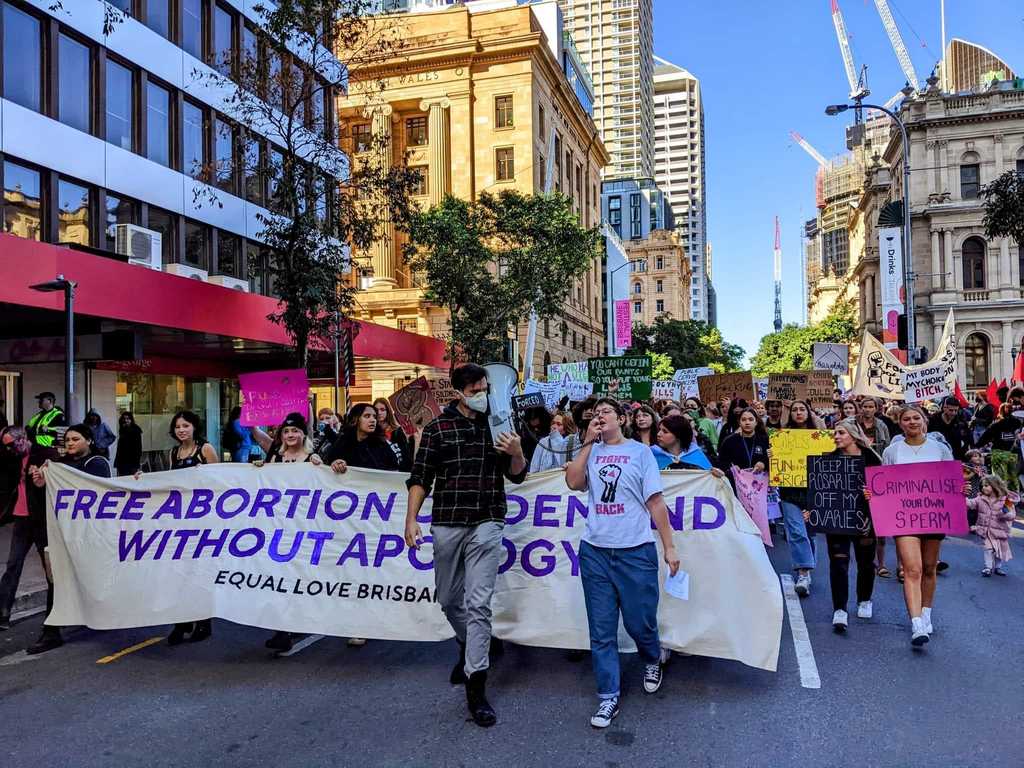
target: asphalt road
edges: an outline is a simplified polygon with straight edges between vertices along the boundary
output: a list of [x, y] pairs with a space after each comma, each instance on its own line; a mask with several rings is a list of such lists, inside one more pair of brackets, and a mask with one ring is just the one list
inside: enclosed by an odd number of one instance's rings
[[[1014, 539], [1018, 555], [1007, 578], [981, 578], [982, 551], [971, 541], [948, 540], [942, 555], [953, 566], [940, 578], [932, 641], [922, 653], [910, 650], [908, 623], [896, 579], [877, 582], [873, 621], [852, 620], [846, 636], [834, 635], [823, 548], [812, 595], [801, 603], [821, 688], [803, 688], [789, 617], [785, 622], [778, 672], [770, 673], [704, 657], [673, 657], [661, 692], [650, 697], [642, 693], [637, 659], [626, 658], [622, 714], [606, 732], [594, 731], [587, 722], [595, 704], [589, 661], [571, 663], [561, 651], [510, 646], [491, 670], [491, 700], [500, 716], [498, 726], [484, 731], [467, 722], [463, 692], [447, 685], [455, 644], [372, 642], [352, 649], [336, 638], [327, 638], [288, 658], [273, 658], [263, 647], [264, 631], [216, 621], [212, 640], [170, 648], [161, 640], [102, 664], [96, 661], [167, 633], [166, 627], [109, 632], [69, 630], [65, 647], [34, 658], [19, 652], [35, 637], [42, 616], [26, 619], [0, 635], [0, 765], [91, 766], [590, 766], [872, 766], [976, 766], [1010, 768], [1024, 765], [1024, 674], [1024, 538]], [[785, 544], [771, 554], [780, 573], [789, 567]]]

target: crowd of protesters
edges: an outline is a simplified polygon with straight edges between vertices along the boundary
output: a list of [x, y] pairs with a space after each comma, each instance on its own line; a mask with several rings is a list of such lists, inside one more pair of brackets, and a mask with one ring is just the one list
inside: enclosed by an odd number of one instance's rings
[[[556, 409], [534, 408], [521, 415], [519, 431], [492, 439], [488, 421], [488, 382], [485, 368], [470, 363], [454, 370], [451, 385], [459, 396], [417, 435], [406, 434], [387, 399], [353, 405], [344, 415], [322, 408], [311, 427], [305, 414], [293, 413], [271, 430], [242, 426], [238, 407], [231, 412], [221, 436], [221, 453], [204, 438], [200, 417], [187, 410], [174, 414], [167, 430], [175, 444], [166, 458], [172, 472], [222, 461], [322, 465], [342, 475], [350, 467], [408, 473], [409, 496], [404, 538], [411, 549], [424, 541], [416, 516], [428, 494], [432, 499], [432, 537], [438, 602], [458, 638], [459, 658], [449, 680], [465, 687], [469, 713], [479, 726], [493, 725], [497, 717], [486, 696], [487, 670], [495, 650], [491, 635], [491, 597], [502, 552], [502, 532], [506, 510], [505, 482], [519, 483], [530, 473], [563, 470], [568, 488], [590, 494], [579, 558], [599, 704], [590, 724], [606, 728], [619, 713], [620, 677], [617, 636], [620, 620], [636, 645], [644, 665], [643, 691], [658, 691], [667, 659], [658, 639], [659, 554], [673, 575], [680, 566], [669, 528], [660, 470], [706, 470], [733, 483], [735, 471], [767, 472], [771, 458], [771, 432], [782, 429], [832, 429], [836, 455], [863, 457], [865, 467], [956, 459], [963, 462], [970, 526], [984, 547], [983, 577], [1005, 576], [1011, 555], [1009, 539], [1023, 472], [1024, 389], [1000, 389], [997, 403], [981, 392], [968, 407], [952, 396], [924, 407], [836, 393], [832, 408], [815, 410], [807, 401], [749, 401], [739, 397], [708, 404], [693, 396], [677, 401], [638, 402], [606, 397], [559, 403]], [[7, 629], [24, 560], [34, 546], [41, 556], [46, 545], [44, 464], [56, 460], [102, 478], [111, 476], [110, 448], [117, 443], [113, 466], [119, 475], [137, 475], [142, 465], [142, 432], [131, 413], [120, 414], [117, 435], [91, 410], [83, 424], [69, 426], [52, 393], [43, 393], [26, 429], [7, 427], [0, 432], [0, 519], [14, 521], [11, 551], [0, 585], [0, 629]], [[870, 527], [857, 536], [825, 535], [835, 632], [847, 632], [851, 549], [856, 563], [856, 609], [859, 620], [872, 619], [875, 578], [891, 578], [884, 541]], [[897, 571], [911, 623], [911, 643], [920, 648], [934, 634], [933, 608], [942, 535], [896, 537]], [[786, 540], [797, 595], [808, 596], [818, 561], [816, 535], [807, 527], [806, 488], [779, 487], [779, 532]], [[170, 645], [205, 640], [213, 634], [210, 619], [175, 625], [168, 638]], [[28, 653], [39, 653], [62, 645], [59, 628], [46, 626]], [[298, 637], [282, 628], [265, 643], [269, 649], [287, 652]], [[861, 505], [870, 521], [867, 491]]]

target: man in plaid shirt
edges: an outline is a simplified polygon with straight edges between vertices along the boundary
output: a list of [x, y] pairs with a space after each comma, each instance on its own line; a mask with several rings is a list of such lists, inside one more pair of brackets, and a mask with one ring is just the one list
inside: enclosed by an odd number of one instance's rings
[[422, 532], [416, 518], [428, 493], [433, 490], [431, 528], [437, 596], [460, 645], [460, 658], [450, 677], [452, 684], [465, 684], [469, 710], [475, 723], [485, 728], [496, 723], [496, 716], [485, 695], [491, 633], [491, 598], [503, 550], [502, 535], [507, 508], [503, 479], [518, 483], [524, 481], [528, 469], [518, 435], [503, 434], [493, 443], [486, 415], [488, 385], [486, 369], [469, 363], [454, 370], [450, 383], [460, 396], [424, 428], [410, 478], [405, 533], [406, 544], [413, 549], [422, 544]]

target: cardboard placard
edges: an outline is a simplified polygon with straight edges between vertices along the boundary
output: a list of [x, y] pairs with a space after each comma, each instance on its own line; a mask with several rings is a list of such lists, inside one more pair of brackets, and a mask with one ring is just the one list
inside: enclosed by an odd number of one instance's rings
[[425, 377], [421, 376], [395, 392], [388, 398], [397, 420], [405, 433], [410, 436], [414, 434], [431, 420], [440, 414], [441, 409], [433, 394], [433, 390]]
[[808, 375], [807, 393], [806, 398], [813, 410], [830, 411], [834, 408], [833, 394], [835, 387], [835, 382], [831, 373], [827, 371], [810, 371]]
[[808, 493], [806, 509], [810, 510], [810, 518], [807, 523], [808, 529], [818, 532], [856, 536], [868, 534], [870, 527], [870, 520], [863, 508], [863, 490], [865, 479], [864, 458], [857, 456], [829, 456], [808, 456], [807, 461], [807, 483]]
[[705, 403], [717, 402], [723, 397], [731, 399], [737, 397], [745, 399], [749, 402], [755, 399], [755, 391], [751, 371], [745, 371], [707, 376], [701, 376], [697, 378], [700, 400]]
[[448, 378], [427, 378], [431, 393], [439, 406], [443, 408], [453, 401], [459, 399], [459, 392], [453, 388]]
[[780, 429], [770, 435], [770, 485], [778, 487], [807, 487], [807, 456], [818, 456], [835, 449], [831, 430], [803, 429]]
[[872, 467], [867, 469], [867, 487], [871, 495], [869, 504], [876, 536], [936, 534], [966, 535], [969, 530], [964, 492], [963, 465], [957, 461], [942, 461]]
[[768, 375], [767, 400], [790, 401], [807, 399], [809, 376], [808, 372], [793, 371], [795, 372], [772, 373]]
[[847, 374], [849, 370], [849, 344], [822, 342], [815, 342], [812, 347], [813, 369], [827, 371], [832, 374], [841, 376]]
[[590, 382], [594, 385], [594, 393], [599, 396], [606, 395], [613, 397], [643, 401], [651, 398], [651, 380], [652, 362], [648, 355], [629, 356], [590, 358], [588, 362]]

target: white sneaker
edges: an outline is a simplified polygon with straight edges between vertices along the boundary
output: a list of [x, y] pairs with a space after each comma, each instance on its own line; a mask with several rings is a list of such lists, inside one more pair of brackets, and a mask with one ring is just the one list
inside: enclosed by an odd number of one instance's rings
[[618, 700], [617, 696], [612, 698], [602, 699], [597, 710], [590, 720], [591, 725], [596, 728], [603, 729], [611, 725], [613, 719], [619, 714]]
[[930, 609], [926, 609], [926, 613], [924, 609], [922, 612], [922, 622], [924, 625], [924, 631], [930, 635], [934, 633], [933, 627], [931, 611]]
[[364, 646], [367, 642], [365, 638], [358, 638], [352, 637], [347, 640], [347, 645], [350, 647], [360, 647]]
[[871, 619], [873, 616], [873, 602], [869, 600], [858, 603], [857, 616], [862, 619]]
[[839, 634], [845, 633], [848, 625], [848, 615], [846, 611], [841, 609], [834, 611], [832, 623], [834, 631]]
[[811, 578], [809, 573], [798, 576], [795, 586], [795, 591], [799, 596], [804, 597], [810, 595]]
[[914, 617], [912, 620], [912, 635], [911, 644], [915, 647], [921, 647], [929, 641], [928, 633], [925, 630], [925, 625], [921, 617]]

